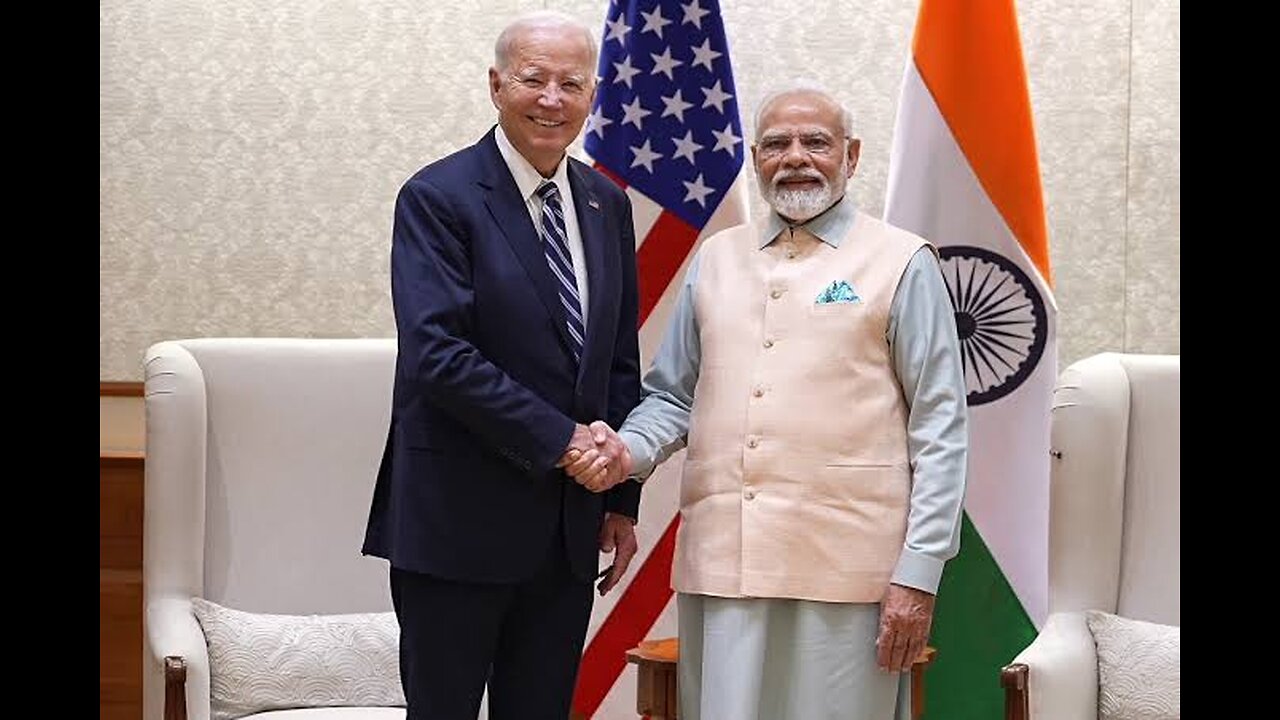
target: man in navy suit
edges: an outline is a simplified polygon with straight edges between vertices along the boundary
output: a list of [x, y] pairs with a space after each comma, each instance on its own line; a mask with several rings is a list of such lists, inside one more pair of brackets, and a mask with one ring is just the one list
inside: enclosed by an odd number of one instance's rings
[[[586, 120], [595, 90], [596, 46], [590, 30], [565, 15], [543, 12], [522, 17], [504, 29], [497, 42], [488, 84], [499, 121], [479, 142], [422, 168], [402, 186], [395, 207], [390, 281], [399, 342], [390, 427], [375, 489], [362, 552], [390, 560], [390, 589], [401, 630], [400, 669], [410, 720], [475, 720], [487, 682], [492, 720], [566, 720], [590, 613], [600, 551], [616, 553], [599, 587], [602, 595], [617, 584], [636, 550], [634, 530], [640, 485], [628, 480], [630, 458], [614, 431], [637, 403], [640, 394], [634, 230], [628, 197], [607, 178], [564, 153]], [[562, 468], [572, 462], [592, 468], [580, 481], [569, 477]]]

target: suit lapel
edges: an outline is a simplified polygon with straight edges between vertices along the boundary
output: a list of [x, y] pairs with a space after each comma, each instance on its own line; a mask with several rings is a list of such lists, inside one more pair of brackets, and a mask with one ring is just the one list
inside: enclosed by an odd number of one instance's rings
[[486, 153], [487, 177], [478, 182], [485, 190], [485, 203], [495, 223], [510, 245], [534, 285], [536, 292], [550, 316], [566, 352], [572, 347], [556, 284], [544, 255], [541, 238], [534, 227], [524, 198], [520, 196], [518, 188], [498, 150], [492, 130], [479, 144]]
[[579, 380], [581, 376], [581, 368], [586, 366], [596, 352], [601, 330], [603, 309], [611, 279], [606, 277], [605, 249], [607, 242], [602, 209], [598, 198], [574, 162], [569, 161], [568, 174], [584, 249], [589, 293], [583, 355], [580, 365]]

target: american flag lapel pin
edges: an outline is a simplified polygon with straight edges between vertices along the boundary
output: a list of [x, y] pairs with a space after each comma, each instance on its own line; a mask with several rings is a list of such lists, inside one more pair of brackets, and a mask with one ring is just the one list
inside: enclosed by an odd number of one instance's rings
[[592, 209], [599, 210], [599, 204], [596, 199], [592, 198], [588, 198], [588, 204]]

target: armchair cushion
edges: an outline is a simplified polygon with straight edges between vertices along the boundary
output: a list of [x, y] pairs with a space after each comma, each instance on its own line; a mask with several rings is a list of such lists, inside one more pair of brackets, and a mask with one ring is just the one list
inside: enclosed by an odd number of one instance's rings
[[1086, 612], [1088, 626], [1097, 647], [1099, 695], [1098, 714], [1100, 720], [1177, 720], [1180, 716], [1180, 628], [1131, 619], [1095, 610]]
[[293, 708], [335, 706], [405, 706], [399, 675], [398, 654], [399, 627], [393, 612], [331, 615], [288, 615], [256, 614], [228, 608], [201, 598], [192, 598], [192, 608], [202, 628], [208, 646], [212, 720], [230, 720], [265, 711]]

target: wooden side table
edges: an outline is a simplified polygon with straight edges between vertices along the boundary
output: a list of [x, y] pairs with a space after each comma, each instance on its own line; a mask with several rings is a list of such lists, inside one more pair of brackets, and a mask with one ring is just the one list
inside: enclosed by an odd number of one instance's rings
[[[627, 661], [637, 665], [637, 712], [654, 720], [678, 720], [677, 664], [679, 652], [678, 637], [643, 641], [625, 654]], [[924, 671], [936, 656], [936, 648], [926, 647], [913, 665], [911, 672], [912, 720], [921, 720], [924, 708]]]

